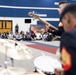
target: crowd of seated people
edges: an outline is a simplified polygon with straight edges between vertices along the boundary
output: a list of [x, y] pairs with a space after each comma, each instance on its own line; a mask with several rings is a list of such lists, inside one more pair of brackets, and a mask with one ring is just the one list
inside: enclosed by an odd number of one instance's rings
[[11, 32], [8, 32], [0, 33], [0, 38], [4, 39], [8, 39], [20, 41], [22, 40], [25, 41], [33, 41], [38, 40], [51, 41], [52, 39], [52, 35], [47, 32], [43, 33], [42, 33], [39, 31], [36, 32], [38, 33], [35, 33], [32, 31], [24, 33], [24, 31], [23, 31], [13, 34], [12, 30]]

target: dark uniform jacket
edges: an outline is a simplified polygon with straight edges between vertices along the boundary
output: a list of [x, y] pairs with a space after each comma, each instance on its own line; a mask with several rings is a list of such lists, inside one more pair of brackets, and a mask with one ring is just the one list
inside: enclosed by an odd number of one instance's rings
[[62, 64], [64, 65], [62, 65], [65, 71], [64, 75], [76, 75], [76, 28], [68, 32], [64, 32], [61, 39], [60, 48], [61, 56]]
[[54, 35], [61, 36], [64, 31], [63, 27], [58, 27], [58, 30], [56, 30], [53, 32], [51, 33]]
[[55, 30], [53, 33], [49, 28], [48, 32], [54, 34], [52, 35], [61, 36], [64, 31], [63, 26], [63, 25], [60, 21], [58, 28], [58, 30]]

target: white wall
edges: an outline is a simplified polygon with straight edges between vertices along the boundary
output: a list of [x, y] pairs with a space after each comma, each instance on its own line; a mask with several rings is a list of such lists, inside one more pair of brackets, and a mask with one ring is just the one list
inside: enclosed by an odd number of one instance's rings
[[[12, 24], [13, 28], [12, 26], [13, 33], [15, 33], [15, 25], [18, 24], [19, 26], [19, 32], [22, 31], [26, 32], [27, 30], [28, 32], [31, 24], [37, 25], [35, 24], [37, 24], [37, 20], [32, 18], [26, 18], [28, 17], [23, 18], [11, 17], [0, 17], [0, 20], [12, 20]], [[31, 19], [31, 23], [25, 23], [25, 19]]]

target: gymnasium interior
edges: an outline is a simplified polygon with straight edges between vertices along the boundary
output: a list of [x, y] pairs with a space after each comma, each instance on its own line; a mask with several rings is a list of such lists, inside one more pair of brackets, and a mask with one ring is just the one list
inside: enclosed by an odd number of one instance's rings
[[[59, 6], [58, 6], [60, 1], [68, 1], [70, 3], [76, 3], [76, 0], [0, 0], [0, 75], [54, 75], [54, 69], [59, 67], [59, 68], [63, 67], [61, 65], [60, 57], [59, 59], [60, 53], [59, 55], [60, 41], [60, 36], [52, 35], [52, 33], [45, 32], [47, 30], [47, 28], [45, 24], [44, 23], [52, 25], [53, 28], [57, 29], [60, 21], [59, 17], [60, 17], [58, 10]], [[49, 35], [50, 36], [49, 39], [47, 39], [45, 38]], [[33, 37], [29, 36], [32, 35], [31, 34], [35, 36]], [[44, 31], [45, 33], [45, 35], [43, 35]], [[43, 20], [43, 22], [39, 21], [42, 20]], [[32, 33], [33, 32], [35, 33]]]

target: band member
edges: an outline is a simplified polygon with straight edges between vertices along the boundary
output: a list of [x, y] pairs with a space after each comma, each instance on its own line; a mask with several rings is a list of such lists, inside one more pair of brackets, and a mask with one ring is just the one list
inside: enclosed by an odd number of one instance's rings
[[[63, 26], [64, 25], [60, 22], [58, 26], [58, 30], [50, 30], [50, 29], [49, 27], [48, 32], [50, 32], [55, 35], [60, 36], [61, 36], [64, 31]], [[61, 14], [63, 10], [69, 3], [66, 1], [60, 1], [59, 4], [59, 10], [58, 8], [59, 14]]]
[[[63, 24], [64, 29], [65, 31], [62, 36], [61, 39], [60, 50], [61, 54], [61, 58], [63, 69], [59, 69], [59, 68], [55, 70], [56, 75], [62, 75], [63, 73], [64, 70], [64, 75], [76, 75], [76, 59], [75, 61], [76, 55], [76, 4], [71, 4], [66, 7], [64, 9], [61, 15], [61, 18], [60, 19]], [[58, 74], [58, 73], [62, 73], [62, 74]]]
[[[63, 25], [60, 21], [58, 28], [57, 28], [51, 24], [41, 18], [37, 15], [31, 12], [29, 12], [28, 15], [34, 18], [38, 19], [45, 24], [48, 32], [50, 33], [50, 32], [55, 35], [62, 36], [60, 35], [64, 32]], [[69, 4], [67, 1], [63, 1], [59, 2], [59, 11], [58, 9], [59, 13], [60, 14], [61, 14], [63, 9]], [[53, 29], [53, 30], [52, 31], [52, 29]]]

